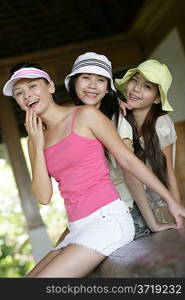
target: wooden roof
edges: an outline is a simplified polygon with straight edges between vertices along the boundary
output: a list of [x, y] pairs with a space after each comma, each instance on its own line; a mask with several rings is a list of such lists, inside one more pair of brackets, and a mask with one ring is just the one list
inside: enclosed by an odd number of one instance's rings
[[[56, 98], [59, 103], [67, 102], [69, 98], [63, 84], [64, 77], [68, 74], [73, 63], [77, 56], [87, 51], [93, 51], [107, 55], [112, 62], [113, 66], [114, 75], [119, 75], [121, 69], [126, 68], [136, 64], [140, 60], [147, 56], [150, 51], [154, 48], [180, 17], [185, 15], [185, 4], [184, 0], [179, 0], [180, 5], [177, 5], [175, 0], [135, 0], [133, 1], [127, 0], [28, 0], [1, 0], [0, 9], [0, 90], [9, 76], [9, 68], [13, 65], [21, 61], [32, 61], [39, 62], [49, 73], [53, 79], [56, 85]], [[15, 113], [21, 136], [25, 136], [24, 119], [25, 115], [23, 111], [13, 102]], [[1, 131], [0, 129], [0, 143], [1, 141]]]
[[64, 46], [73, 43], [86, 41], [99, 38], [111, 36], [120, 33], [125, 33], [143, 4], [145, 0], [136, 0], [132, 1], [128, 0], [54, 0], [9, 0], [7, 1], [3, 0], [0, 6], [0, 58], [14, 57], [23, 54]]

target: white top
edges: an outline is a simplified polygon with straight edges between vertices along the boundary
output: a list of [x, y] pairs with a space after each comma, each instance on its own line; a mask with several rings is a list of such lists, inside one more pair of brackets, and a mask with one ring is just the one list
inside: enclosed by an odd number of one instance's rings
[[[172, 144], [173, 146], [173, 166], [175, 167], [176, 142], [177, 137], [173, 121], [169, 116], [170, 115], [165, 114], [165, 115], [159, 117], [156, 122], [156, 130], [159, 140], [160, 146], [162, 150], [168, 146]], [[133, 200], [124, 181], [122, 173], [122, 168], [118, 165], [116, 161], [110, 153], [109, 157], [111, 162], [109, 162], [110, 175], [122, 199], [126, 202], [129, 207], [133, 207]], [[118, 124], [118, 132], [122, 140], [123, 139], [127, 138], [133, 141], [133, 136], [132, 127], [124, 117], [120, 113]], [[147, 192], [152, 200], [160, 197], [156, 194], [151, 189], [147, 188]], [[141, 146], [144, 148], [144, 142], [141, 136], [140, 141]]]
[[162, 150], [168, 146], [172, 144], [172, 149], [173, 155], [172, 160], [173, 158], [173, 167], [175, 167], [176, 146], [176, 143], [177, 137], [175, 128], [174, 123], [170, 117], [167, 114], [160, 117], [159, 117], [156, 123], [156, 129], [158, 136], [160, 145]]
[[[119, 193], [121, 197], [129, 207], [132, 207], [133, 205], [133, 200], [131, 195], [124, 181], [122, 170], [122, 169], [118, 164], [112, 154], [109, 154], [109, 157], [110, 161], [108, 161], [110, 173], [110, 176], [113, 181], [115, 185], [117, 190]], [[122, 140], [127, 138], [131, 140], [132, 142], [133, 138], [132, 128], [131, 126], [121, 113], [120, 113], [118, 121], [118, 132]]]

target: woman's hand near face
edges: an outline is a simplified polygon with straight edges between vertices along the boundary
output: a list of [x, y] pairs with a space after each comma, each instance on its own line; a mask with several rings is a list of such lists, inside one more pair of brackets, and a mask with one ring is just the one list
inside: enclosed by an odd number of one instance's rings
[[32, 143], [34, 150], [43, 149], [44, 147], [44, 139], [43, 130], [43, 126], [40, 116], [39, 118], [33, 110], [28, 110], [27, 112], [26, 110], [26, 115], [25, 126], [29, 137]]
[[45, 205], [49, 203], [51, 199], [53, 192], [52, 182], [47, 170], [44, 154], [44, 142], [43, 125], [41, 119], [37, 117], [36, 113], [29, 109], [26, 114], [25, 126], [29, 136], [28, 141], [28, 150], [31, 164], [32, 174], [32, 190], [33, 194], [39, 203]]
[[130, 105], [123, 101], [118, 98], [118, 102], [122, 113], [125, 117], [127, 114], [127, 109], [132, 110], [132, 107]]

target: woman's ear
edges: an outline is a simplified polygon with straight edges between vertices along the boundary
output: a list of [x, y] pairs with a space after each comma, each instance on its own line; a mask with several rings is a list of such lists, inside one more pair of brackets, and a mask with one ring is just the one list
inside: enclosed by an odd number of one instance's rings
[[155, 100], [154, 101], [155, 105], [156, 104], [162, 103], [161, 102], [160, 96], [156, 96]]
[[49, 84], [49, 92], [52, 94], [54, 94], [55, 90], [55, 86], [53, 81], [50, 81]]

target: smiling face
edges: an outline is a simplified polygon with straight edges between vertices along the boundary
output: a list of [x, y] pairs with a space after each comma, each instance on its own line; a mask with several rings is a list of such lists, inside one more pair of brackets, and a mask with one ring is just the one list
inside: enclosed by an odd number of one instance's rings
[[157, 85], [151, 82], [150, 82], [139, 73], [136, 73], [130, 80], [127, 86], [127, 103], [134, 109], [145, 109], [149, 110], [154, 102], [156, 104], [160, 103], [160, 96], [159, 92], [158, 87]]
[[26, 111], [30, 109], [32, 109], [37, 113], [38, 113], [43, 109], [43, 105], [45, 105], [45, 103], [51, 99], [51, 94], [54, 93], [54, 86], [52, 82], [51, 83], [47, 82], [43, 79], [39, 78], [35, 79], [30, 79], [26, 78], [18, 81], [14, 84], [13, 91], [13, 96], [18, 104], [22, 109]]
[[101, 101], [105, 95], [108, 91], [108, 78], [99, 75], [93, 74], [80, 74], [76, 80], [75, 83], [75, 87], [76, 93], [79, 99], [85, 104], [97, 106], [99, 108]]

